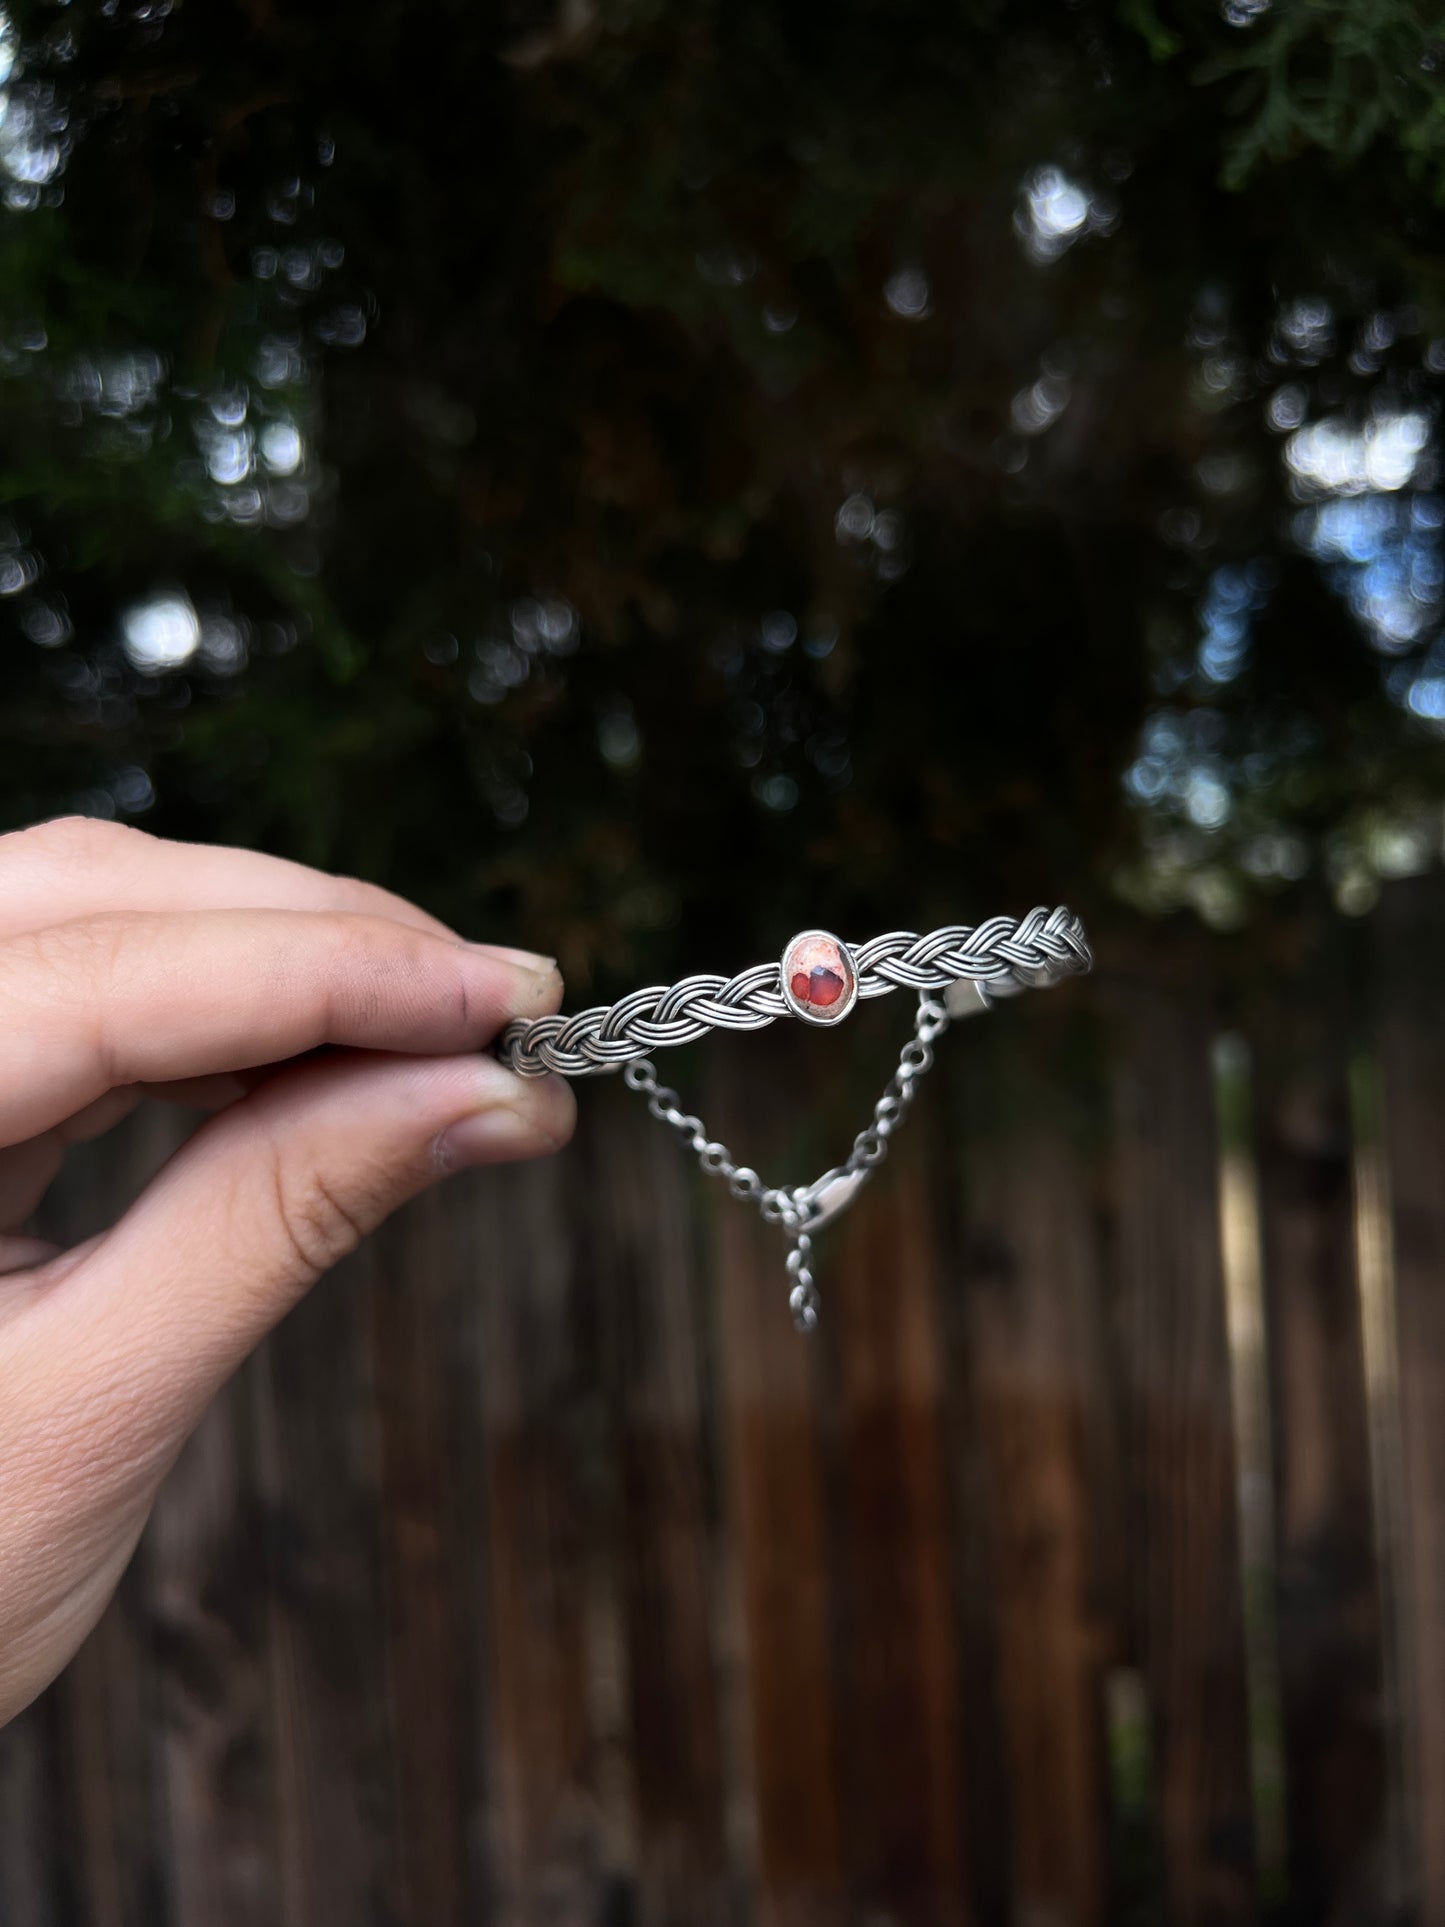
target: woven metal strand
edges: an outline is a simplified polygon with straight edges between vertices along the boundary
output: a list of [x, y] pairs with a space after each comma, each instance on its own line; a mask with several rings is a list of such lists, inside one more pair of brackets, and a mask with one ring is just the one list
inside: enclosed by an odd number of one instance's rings
[[[755, 965], [731, 978], [697, 974], [674, 985], [639, 989], [613, 1005], [509, 1024], [498, 1043], [498, 1056], [521, 1076], [540, 1076], [552, 1071], [575, 1078], [610, 1071], [657, 1049], [692, 1042], [712, 1028], [743, 1032], [761, 1028], [790, 1013], [781, 991], [780, 964]], [[948, 926], [923, 936], [910, 932], [889, 932], [852, 948], [860, 999], [880, 996], [902, 987], [924, 992], [966, 980], [976, 982], [989, 996], [1048, 985], [1090, 969], [1093, 959], [1079, 918], [1063, 906], [1053, 909], [1035, 908], [1022, 918], [995, 917], [977, 926]]]

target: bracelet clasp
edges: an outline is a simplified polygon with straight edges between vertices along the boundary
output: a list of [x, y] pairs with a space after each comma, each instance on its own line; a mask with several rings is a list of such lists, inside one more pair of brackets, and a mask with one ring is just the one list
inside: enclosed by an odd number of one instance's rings
[[839, 1166], [831, 1169], [809, 1185], [796, 1187], [793, 1194], [795, 1202], [804, 1215], [802, 1228], [811, 1234], [822, 1229], [845, 1211], [872, 1172], [868, 1166], [853, 1167]]

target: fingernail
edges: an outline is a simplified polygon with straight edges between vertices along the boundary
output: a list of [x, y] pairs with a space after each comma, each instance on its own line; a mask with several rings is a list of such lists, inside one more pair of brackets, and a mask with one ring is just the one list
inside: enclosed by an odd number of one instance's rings
[[541, 975], [549, 975], [558, 968], [555, 958], [522, 949], [482, 943], [475, 943], [468, 946], [489, 956]]
[[541, 1148], [535, 1126], [521, 1114], [508, 1108], [498, 1108], [471, 1116], [448, 1127], [435, 1142], [433, 1156], [438, 1169], [448, 1171], [524, 1157]]
[[[575, 1114], [574, 1098], [564, 1080], [549, 1078], [519, 1093], [516, 1102], [496, 1101], [454, 1122], [436, 1138], [432, 1153], [438, 1169], [445, 1171], [542, 1155], [559, 1149], [567, 1140]], [[516, 1082], [511, 1073], [501, 1072], [511, 1082]]]

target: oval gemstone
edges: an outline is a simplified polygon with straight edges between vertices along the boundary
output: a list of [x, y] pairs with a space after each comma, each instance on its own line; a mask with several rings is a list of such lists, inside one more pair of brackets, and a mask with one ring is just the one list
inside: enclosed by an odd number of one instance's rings
[[800, 1014], [818, 1021], [832, 1021], [845, 1014], [853, 1003], [857, 979], [851, 961], [841, 943], [824, 933], [806, 932], [793, 939], [783, 959], [783, 979], [791, 995], [791, 1001]]

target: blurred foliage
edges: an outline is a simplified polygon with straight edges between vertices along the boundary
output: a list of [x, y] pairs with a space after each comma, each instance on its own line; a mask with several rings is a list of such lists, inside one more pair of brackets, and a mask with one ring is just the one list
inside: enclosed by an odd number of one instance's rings
[[[1281, 161], [1314, 146], [1342, 164], [1361, 160], [1377, 142], [1398, 145], [1411, 177], [1438, 201], [1445, 195], [1445, 99], [1437, 78], [1444, 55], [1439, 18], [1430, 29], [1425, 11], [1405, 0], [1302, 0], [1280, 11], [1246, 44], [1206, 68], [1208, 79], [1235, 73], [1251, 78], [1234, 110], [1242, 109], [1240, 131], [1230, 140], [1224, 180], [1237, 187], [1259, 160]], [[1254, 0], [1234, 0], [1233, 14], [1240, 24], [1250, 24], [1263, 11]]]
[[355, 5], [51, 0], [15, 7], [0, 154], [0, 578], [9, 823], [68, 806], [131, 816], [167, 833], [245, 841], [382, 878], [478, 933], [549, 947], [592, 985], [760, 955], [804, 921], [863, 931], [1069, 898], [1089, 914], [1190, 904], [1218, 923], [1322, 889], [1360, 909], [1380, 876], [1435, 860], [1445, 779], [1437, 408], [1445, 381], [1444, 146], [1438, 31], [1402, 0], [997, 5], [843, 0], [828, 9], [658, 0]]

